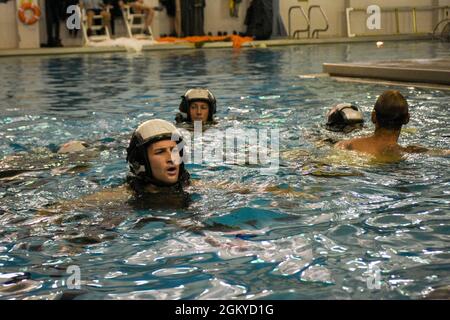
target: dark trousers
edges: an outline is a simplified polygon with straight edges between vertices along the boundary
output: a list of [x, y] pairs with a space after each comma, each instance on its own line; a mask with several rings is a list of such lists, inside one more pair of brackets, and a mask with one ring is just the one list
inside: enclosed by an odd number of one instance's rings
[[118, 0], [103, 0], [104, 4], [108, 5], [108, 4], [113, 6], [113, 7], [110, 12], [111, 12], [111, 30], [113, 35], [115, 35], [115, 18], [118, 17], [122, 17], [122, 12], [119, 6]]
[[46, 18], [47, 34], [47, 42], [49, 45], [56, 44], [61, 42], [60, 37], [60, 22], [61, 4], [61, 0], [46, 0], [45, 3]]

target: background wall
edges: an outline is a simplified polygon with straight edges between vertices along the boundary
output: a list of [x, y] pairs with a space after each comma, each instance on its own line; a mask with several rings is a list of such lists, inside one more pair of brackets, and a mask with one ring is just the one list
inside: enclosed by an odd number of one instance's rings
[[[446, 5], [450, 6], [450, 0], [311, 0], [307, 1], [289, 0], [280, 0], [280, 12], [287, 30], [288, 26], [288, 9], [292, 6], [300, 5], [307, 11], [308, 5], [321, 5], [328, 17], [330, 24], [329, 30], [321, 35], [321, 37], [343, 37], [347, 36], [345, 12], [345, 7], [365, 8], [369, 5], [376, 4], [383, 8], [392, 7]], [[212, 32], [215, 36], [218, 31], [227, 31], [230, 35], [233, 31], [244, 32], [246, 28], [244, 24], [245, 14], [251, 0], [242, 0], [239, 10], [239, 17], [229, 17], [228, 0], [206, 0], [205, 17], [205, 33]], [[4, 4], [0, 4], [0, 49], [15, 48], [19, 47], [17, 12], [15, 0], [11, 0]], [[396, 30], [394, 13], [383, 13], [381, 30], [369, 30], [365, 27], [368, 16], [365, 12], [353, 12], [351, 18], [352, 32], [358, 34], [394, 34]], [[439, 20], [437, 13], [425, 12], [417, 12], [418, 32], [431, 32], [433, 27]], [[156, 13], [153, 29], [155, 35], [166, 34], [170, 33], [170, 24], [165, 12]], [[66, 46], [77, 46], [82, 44], [80, 31], [77, 38], [70, 37], [63, 21], [61, 27], [62, 42]], [[412, 33], [412, 20], [411, 13], [402, 12], [399, 16], [401, 33]], [[45, 19], [41, 19], [37, 27], [41, 43], [46, 42]], [[312, 16], [312, 28], [319, 28], [325, 24], [320, 15], [315, 11]], [[306, 26], [303, 20], [297, 11], [293, 16], [293, 30]], [[121, 37], [126, 35], [122, 19], [118, 18], [116, 22], [116, 36]], [[147, 4], [157, 5], [159, 0], [145, 0]], [[44, 0], [39, 0], [45, 18]], [[307, 37], [304, 33], [301, 37]]]
[[16, 14], [16, 6], [14, 1], [8, 1], [10, 2], [0, 4], [0, 48], [14, 48], [18, 47], [17, 21]]

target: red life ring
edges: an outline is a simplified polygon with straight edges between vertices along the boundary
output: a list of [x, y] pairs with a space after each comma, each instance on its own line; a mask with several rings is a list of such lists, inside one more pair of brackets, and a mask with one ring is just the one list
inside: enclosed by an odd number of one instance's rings
[[[39, 19], [41, 15], [41, 11], [38, 5], [37, 5], [33, 3], [23, 3], [20, 8], [19, 7], [18, 14], [19, 20], [23, 23], [27, 25], [31, 25], [37, 22]], [[29, 10], [33, 11], [33, 15], [29, 18], [26, 16], [25, 11], [26, 11]]]

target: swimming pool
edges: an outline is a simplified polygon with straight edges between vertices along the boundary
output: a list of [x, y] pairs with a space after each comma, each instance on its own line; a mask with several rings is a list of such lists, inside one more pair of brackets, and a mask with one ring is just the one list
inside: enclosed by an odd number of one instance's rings
[[[323, 130], [325, 112], [336, 102], [352, 102], [361, 107], [367, 120], [375, 100], [388, 87], [384, 85], [343, 83], [324, 77], [302, 76], [321, 72], [323, 62], [447, 57], [450, 51], [449, 43], [411, 42], [386, 42], [384, 49], [376, 49], [374, 43], [316, 45], [235, 51], [227, 50], [200, 50], [135, 54], [111, 54], [4, 58], [0, 60], [0, 155], [3, 174], [0, 186], [0, 299], [74, 297], [78, 299], [207, 299], [211, 298], [266, 299], [415, 299], [423, 297], [431, 288], [450, 284], [449, 158], [416, 155], [394, 164], [376, 164], [352, 163], [333, 154], [329, 147], [316, 144], [317, 138], [329, 136], [340, 138]], [[202, 180], [209, 188], [193, 188], [188, 207], [131, 208], [127, 205], [85, 209], [73, 208], [65, 214], [39, 215], [35, 210], [63, 199], [76, 199], [83, 195], [122, 184], [126, 176], [125, 149], [130, 134], [138, 124], [152, 117], [173, 121], [181, 93], [193, 86], [208, 86], [218, 98], [218, 128], [223, 129], [236, 125], [248, 128], [279, 128], [281, 164], [277, 175], [263, 176], [255, 167], [230, 165], [214, 166], [191, 164], [187, 166], [194, 178]], [[411, 106], [411, 120], [399, 142], [450, 149], [448, 113], [449, 91], [394, 86], [406, 96]], [[256, 189], [263, 184], [305, 192], [307, 197], [255, 192], [239, 193], [214, 187], [224, 181]], [[58, 145], [72, 139], [86, 140], [95, 146], [95, 151], [78, 157], [54, 154]], [[81, 291], [67, 290], [68, 266], [80, 267]], [[366, 128], [357, 135], [369, 133], [373, 128], [366, 122]], [[175, 224], [163, 223], [169, 217], [181, 223]], [[236, 236], [228, 231], [247, 230]]]

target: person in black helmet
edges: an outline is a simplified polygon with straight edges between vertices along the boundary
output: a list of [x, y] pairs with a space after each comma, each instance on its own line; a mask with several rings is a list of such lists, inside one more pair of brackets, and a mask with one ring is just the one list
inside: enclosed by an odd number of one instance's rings
[[347, 103], [340, 103], [331, 108], [326, 115], [327, 117], [326, 129], [330, 131], [337, 132], [349, 133], [355, 130], [362, 129], [364, 122], [363, 113], [355, 106], [351, 104]]
[[212, 93], [207, 89], [196, 88], [188, 90], [185, 94], [181, 96], [182, 99], [179, 108], [179, 112], [176, 117], [176, 122], [179, 123], [187, 122], [188, 123], [192, 123], [196, 121], [201, 121], [202, 124], [213, 123], [214, 121], [214, 116], [217, 110], [216, 99]]

